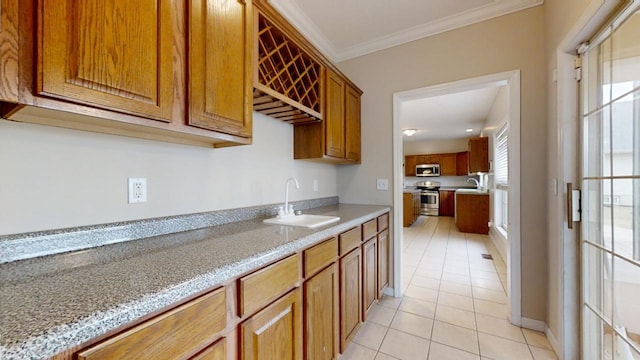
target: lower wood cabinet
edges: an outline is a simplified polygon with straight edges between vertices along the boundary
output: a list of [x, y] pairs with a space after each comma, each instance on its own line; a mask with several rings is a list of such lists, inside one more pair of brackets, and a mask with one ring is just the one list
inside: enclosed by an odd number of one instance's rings
[[302, 295], [300, 289], [297, 288], [256, 314], [240, 325], [240, 360], [265, 360], [278, 359], [287, 360], [302, 359], [303, 334], [302, 329]]
[[305, 282], [304, 287], [304, 330], [305, 358], [311, 360], [331, 360], [337, 358], [339, 341], [338, 336], [339, 330], [338, 283], [339, 285], [338, 272], [338, 265], [335, 263]]
[[225, 287], [202, 296], [128, 330], [118, 335], [79, 352], [76, 358], [80, 360], [107, 359], [172, 359], [183, 358], [203, 348], [214, 339], [226, 327], [226, 304]]
[[455, 212], [455, 191], [451, 190], [439, 190], [440, 197], [439, 206], [439, 216], [454, 216]]
[[362, 253], [360, 247], [354, 250], [340, 259], [340, 352], [343, 353], [357, 332], [361, 324], [362, 317]]
[[377, 274], [378, 261], [377, 254], [377, 237], [374, 236], [363, 245], [363, 320], [366, 320], [366, 315], [367, 313], [378, 297]]
[[389, 230], [384, 228], [377, 236], [378, 253], [377, 276], [378, 294], [378, 298], [382, 297], [383, 292], [385, 288], [389, 285], [389, 246], [390, 248], [389, 239]]

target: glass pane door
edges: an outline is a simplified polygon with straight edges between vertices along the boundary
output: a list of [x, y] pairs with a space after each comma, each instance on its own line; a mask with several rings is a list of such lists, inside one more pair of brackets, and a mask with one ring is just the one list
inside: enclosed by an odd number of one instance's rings
[[581, 248], [582, 258], [582, 348], [584, 359], [611, 359], [640, 360], [640, 12], [629, 8], [591, 42], [590, 48], [583, 54], [582, 111], [582, 166], [583, 216]]

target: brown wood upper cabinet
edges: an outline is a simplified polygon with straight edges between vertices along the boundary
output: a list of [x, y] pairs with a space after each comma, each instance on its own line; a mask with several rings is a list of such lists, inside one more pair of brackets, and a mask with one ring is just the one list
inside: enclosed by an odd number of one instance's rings
[[252, 25], [250, 9], [246, 2], [235, 0], [190, 0], [189, 5], [189, 106], [188, 124], [198, 127], [246, 137], [251, 136], [252, 114], [251, 93], [252, 85], [252, 60], [251, 53]]
[[481, 137], [477, 138], [470, 138], [468, 142], [469, 151], [468, 172], [471, 173], [485, 172], [489, 172], [488, 142], [488, 137]]
[[456, 165], [456, 171], [458, 176], [461, 176], [468, 175], [469, 171], [468, 166], [468, 158], [469, 154], [467, 150], [463, 152], [458, 152], [456, 155], [456, 160], [457, 158]]
[[294, 159], [318, 160], [335, 163], [360, 163], [360, 100], [361, 92], [352, 86], [340, 75], [330, 69], [325, 70], [325, 98], [322, 122], [318, 123], [294, 125]]
[[440, 172], [442, 176], [457, 176], [457, 158], [455, 153], [449, 153], [447, 154], [442, 154], [440, 157]]
[[39, 1], [39, 40], [37, 94], [108, 109], [112, 109], [166, 122], [172, 121], [175, 82], [173, 56], [174, 20], [171, 0], [99, 0], [87, 2], [68, 0]]
[[404, 163], [405, 171], [405, 176], [416, 176], [416, 166], [417, 164], [416, 159], [416, 155], [408, 155], [406, 156], [405, 157], [405, 165]]
[[18, 33], [18, 1], [9, 1], [5, 0], [0, 2], [0, 93], [0, 101], [18, 102]]

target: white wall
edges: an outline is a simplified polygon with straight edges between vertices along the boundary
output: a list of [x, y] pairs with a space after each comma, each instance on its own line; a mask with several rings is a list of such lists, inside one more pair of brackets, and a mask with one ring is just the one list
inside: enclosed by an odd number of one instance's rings
[[[254, 145], [213, 149], [86, 132], [0, 120], [0, 235], [59, 228], [156, 217], [283, 202], [285, 180], [292, 175], [298, 178], [301, 188], [290, 192], [291, 200], [300, 200], [337, 195], [337, 171], [334, 165], [322, 164], [293, 160], [292, 126], [254, 112]], [[148, 202], [143, 204], [127, 204], [127, 177], [146, 177], [148, 182]], [[313, 179], [319, 179], [319, 192], [312, 191]]]
[[546, 200], [541, 194], [546, 190], [546, 120], [544, 21], [543, 7], [539, 6], [426, 38], [343, 62], [337, 65], [364, 91], [362, 99], [362, 123], [363, 153], [361, 166], [342, 167], [338, 169], [338, 187], [341, 201], [391, 205], [393, 201], [392, 191], [375, 191], [375, 178], [393, 179], [392, 138], [392, 95], [397, 92], [521, 69], [521, 128], [522, 134], [520, 163], [524, 164], [521, 175], [522, 249], [522, 316], [544, 322], [546, 315], [546, 240], [543, 232], [546, 216]]

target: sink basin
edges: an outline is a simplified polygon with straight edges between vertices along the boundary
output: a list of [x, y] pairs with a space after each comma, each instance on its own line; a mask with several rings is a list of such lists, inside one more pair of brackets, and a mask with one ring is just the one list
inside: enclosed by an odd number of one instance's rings
[[477, 189], [458, 189], [457, 188], [456, 193], [465, 194], [478, 194], [480, 195], [489, 193], [486, 191], [481, 191]]
[[318, 215], [306, 214], [301, 215], [293, 216], [283, 218], [271, 218], [263, 220], [263, 223], [269, 224], [282, 225], [293, 226], [297, 226], [309, 228], [314, 228], [330, 224], [339, 221], [341, 217], [333, 216]]

